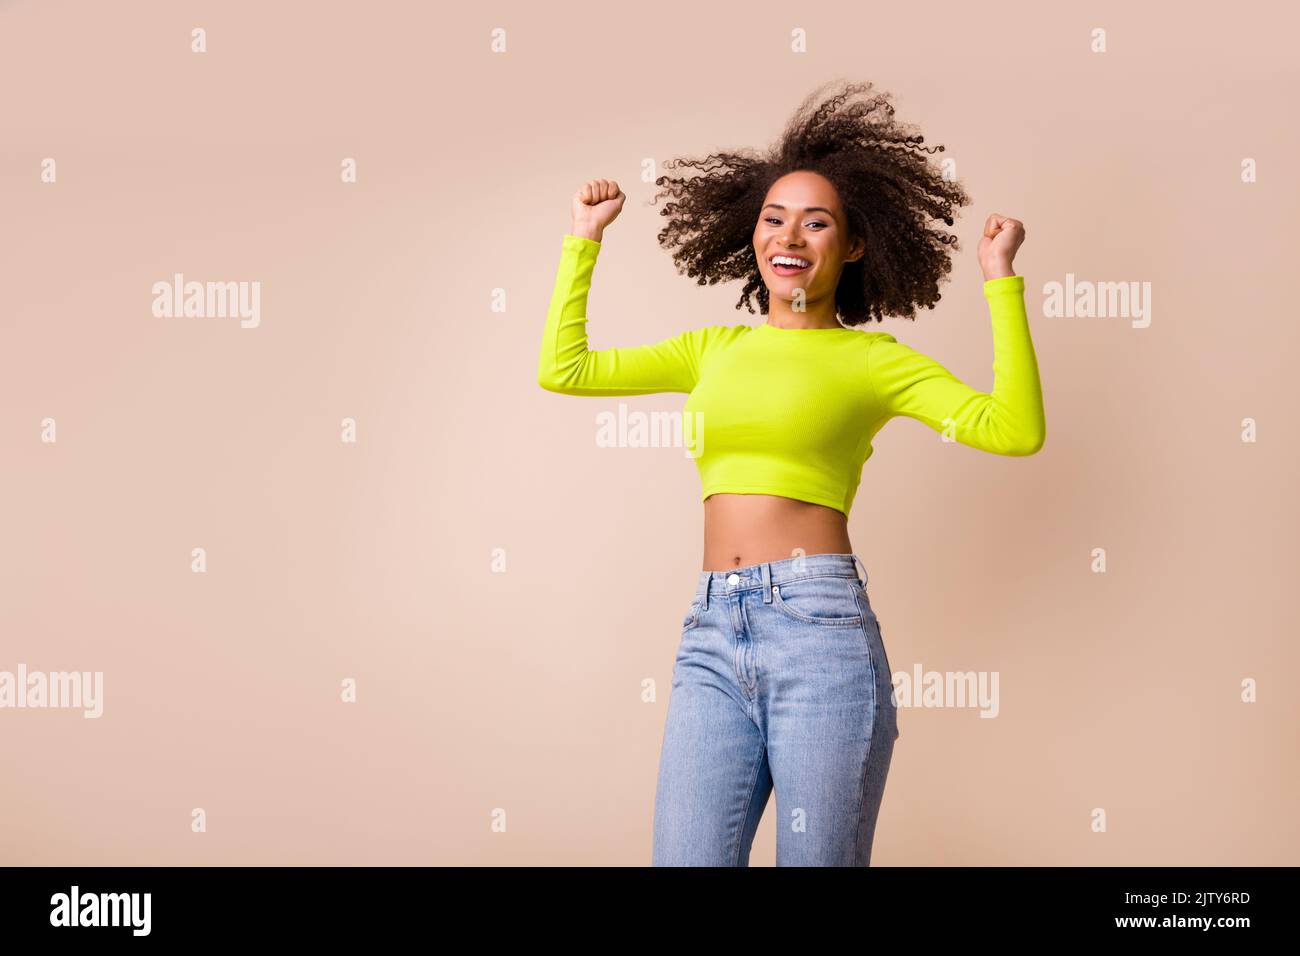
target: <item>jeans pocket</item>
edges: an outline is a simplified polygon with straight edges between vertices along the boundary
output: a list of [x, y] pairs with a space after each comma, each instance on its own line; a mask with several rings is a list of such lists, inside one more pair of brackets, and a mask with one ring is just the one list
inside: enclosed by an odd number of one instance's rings
[[841, 576], [826, 575], [817, 577], [799, 578], [772, 587], [772, 606], [785, 615], [802, 623], [830, 626], [860, 626], [862, 618], [852, 587], [855, 580]]
[[697, 600], [691, 604], [686, 614], [682, 624], [682, 632], [684, 633], [692, 629], [698, 625], [702, 608], [701, 603]]

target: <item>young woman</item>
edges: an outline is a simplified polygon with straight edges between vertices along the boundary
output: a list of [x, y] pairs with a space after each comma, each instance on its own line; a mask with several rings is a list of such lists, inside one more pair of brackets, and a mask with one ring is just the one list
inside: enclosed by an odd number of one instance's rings
[[993, 326], [995, 382], [991, 393], [976, 392], [936, 362], [885, 333], [855, 329], [887, 314], [914, 318], [916, 306], [934, 307], [957, 240], [930, 223], [953, 224], [952, 210], [970, 199], [917, 152], [924, 138], [895, 122], [887, 94], [855, 101], [871, 84], [854, 84], [811, 111], [809, 96], [775, 148], [763, 156], [727, 153], [669, 164], [702, 170], [694, 178], [659, 177], [671, 197], [659, 241], [700, 285], [733, 278], [746, 282], [737, 309], [754, 294], [768, 321], [758, 325], [709, 325], [640, 347], [587, 350], [586, 295], [605, 231], [626, 199], [616, 182], [593, 179], [576, 192], [542, 343], [537, 380], [544, 389], [568, 395], [622, 396], [666, 392], [688, 393], [683, 422], [703, 421], [695, 441], [705, 512], [703, 568], [683, 623], [660, 759], [654, 818], [653, 865], [746, 866], [755, 831], [773, 787], [778, 807], [776, 865], [869, 865], [876, 819], [898, 727], [881, 627], [868, 599], [866, 570], [851, 546], [846, 523], [875, 434], [895, 415], [917, 419], [956, 442], [998, 455], [1033, 455], [1045, 441], [1045, 422], [1039, 376], [1024, 303], [1024, 281], [1011, 267], [1025, 233], [1020, 221], [992, 214], [977, 249]]

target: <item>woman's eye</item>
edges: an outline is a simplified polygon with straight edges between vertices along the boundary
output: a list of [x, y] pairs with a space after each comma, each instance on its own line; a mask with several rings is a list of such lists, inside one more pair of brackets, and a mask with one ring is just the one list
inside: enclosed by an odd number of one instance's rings
[[[781, 225], [780, 220], [774, 217], [765, 217], [764, 222], [774, 225]], [[816, 226], [825, 227], [826, 223], [819, 221], [814, 221], [808, 224], [810, 226]]]

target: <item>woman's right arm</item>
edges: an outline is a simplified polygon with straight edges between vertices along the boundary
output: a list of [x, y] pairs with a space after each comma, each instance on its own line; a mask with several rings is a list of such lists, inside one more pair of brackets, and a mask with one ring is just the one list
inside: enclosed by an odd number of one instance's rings
[[671, 392], [691, 393], [697, 383], [701, 358], [710, 339], [726, 327], [709, 327], [691, 330], [649, 345], [589, 351], [586, 329], [588, 288], [602, 242], [568, 233], [563, 238], [561, 258], [544, 330], [538, 368], [538, 385], [549, 391], [570, 395], [632, 395]]

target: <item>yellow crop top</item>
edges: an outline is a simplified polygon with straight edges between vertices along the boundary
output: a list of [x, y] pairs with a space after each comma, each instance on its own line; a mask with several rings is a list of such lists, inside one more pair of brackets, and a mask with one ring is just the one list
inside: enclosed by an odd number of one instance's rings
[[785, 329], [767, 324], [700, 327], [652, 344], [592, 351], [587, 348], [586, 309], [591, 276], [602, 243], [566, 233], [541, 345], [537, 379], [542, 388], [562, 394], [604, 396], [676, 392], [690, 394], [683, 408], [683, 434], [697, 461], [705, 499], [716, 493], [762, 493], [821, 504], [849, 514], [875, 435], [892, 416], [912, 417], [966, 445], [1000, 455], [1021, 456], [1037, 452], [1045, 440], [1045, 420], [1039, 375], [1024, 303], [1024, 277], [1017, 275], [985, 281], [983, 289], [991, 311], [994, 345], [994, 386], [990, 395], [968, 387], [937, 362], [885, 333], [845, 327], [830, 329]]

